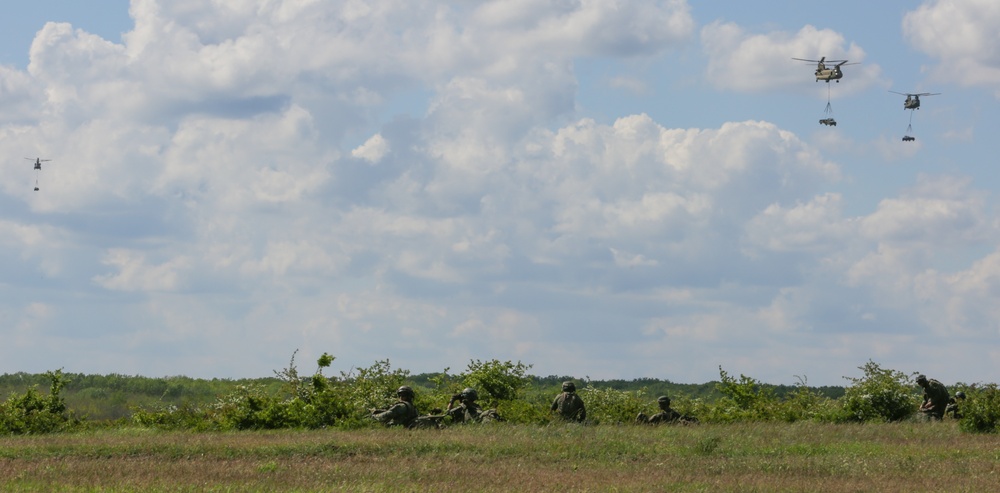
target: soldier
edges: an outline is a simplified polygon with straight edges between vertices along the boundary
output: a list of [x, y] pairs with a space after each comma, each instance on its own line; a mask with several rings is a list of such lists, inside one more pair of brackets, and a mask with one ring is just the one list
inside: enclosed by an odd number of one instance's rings
[[397, 395], [400, 400], [387, 410], [373, 410], [371, 414], [372, 418], [388, 426], [398, 426], [409, 427], [418, 418], [418, 413], [413, 401], [415, 395], [412, 388], [404, 385], [397, 389]]
[[961, 419], [962, 416], [960, 408], [960, 404], [965, 401], [966, 396], [963, 391], [957, 391], [954, 397], [949, 399], [948, 404], [945, 410], [945, 414], [950, 416], [955, 419]]
[[[452, 423], [467, 423], [480, 421], [483, 410], [476, 402], [478, 399], [478, 394], [476, 390], [471, 388], [466, 388], [460, 393], [453, 396], [447, 407], [445, 414], [451, 417]], [[460, 403], [456, 406], [452, 407], [456, 402]]]
[[586, 413], [585, 406], [582, 399], [575, 393], [575, 384], [571, 381], [567, 381], [562, 383], [562, 393], [557, 396], [552, 403], [551, 410], [558, 413], [558, 416], [566, 420], [582, 422], [586, 419]]
[[919, 410], [924, 420], [934, 421], [942, 419], [949, 400], [949, 394], [945, 386], [940, 382], [934, 379], [928, 379], [925, 375], [921, 374], [916, 379], [917, 384], [924, 389], [923, 400]]
[[636, 424], [682, 423], [686, 424], [698, 422], [695, 418], [684, 416], [670, 407], [671, 401], [669, 397], [665, 396], [661, 396], [656, 399], [661, 412], [648, 417], [644, 413], [640, 412], [636, 418]]

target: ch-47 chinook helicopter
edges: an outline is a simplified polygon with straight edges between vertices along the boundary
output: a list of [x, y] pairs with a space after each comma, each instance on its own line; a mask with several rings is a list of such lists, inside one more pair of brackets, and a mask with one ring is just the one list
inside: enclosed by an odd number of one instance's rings
[[[793, 57], [793, 60], [803, 61], [818, 64], [814, 73], [817, 82], [821, 80], [827, 82], [828, 94], [828, 100], [825, 111], [826, 117], [820, 120], [818, 123], [829, 126], [836, 126], [837, 122], [833, 117], [833, 112], [831, 102], [831, 87], [829, 83], [831, 79], [839, 83], [839, 79], [843, 78], [843, 73], [841, 67], [849, 64], [854, 65], [846, 60], [827, 60], [824, 55], [820, 60], [815, 60], [796, 58]], [[826, 64], [827, 62], [835, 64], [832, 68], [828, 68]]]
[[[817, 67], [814, 73], [817, 81], [823, 80], [828, 83], [833, 80], [839, 83], [839, 79], [843, 78], [843, 74], [841, 67], [845, 65], [853, 65], [859, 62], [850, 63], [846, 60], [826, 60], [825, 56], [818, 60], [802, 59], [793, 57], [793, 60], [816, 63]], [[826, 64], [827, 62], [835, 64], [832, 68], [828, 68]]]
[[[36, 171], [36, 181], [34, 191], [39, 191], [38, 180], [38, 175], [42, 167], [41, 163], [51, 161], [51, 159], [47, 159], [35, 158], [34, 161], [34, 168]], [[30, 161], [33, 159], [31, 158], [24, 158]]]
[[904, 93], [893, 91], [888, 91], [893, 93], [906, 96], [906, 98], [903, 104], [905, 110], [912, 110], [919, 109], [921, 103], [919, 98], [922, 96], [929, 96], [938, 95], [941, 93]]
[[912, 126], [913, 110], [918, 110], [920, 107], [920, 96], [929, 96], [938, 95], [941, 93], [904, 93], [893, 91], [888, 91], [893, 93], [906, 96], [906, 98], [903, 104], [904, 110], [911, 110], [910, 117], [910, 122], [908, 125], [906, 134], [902, 139], [903, 142], [911, 142], [917, 139], [909, 134], [912, 132]]

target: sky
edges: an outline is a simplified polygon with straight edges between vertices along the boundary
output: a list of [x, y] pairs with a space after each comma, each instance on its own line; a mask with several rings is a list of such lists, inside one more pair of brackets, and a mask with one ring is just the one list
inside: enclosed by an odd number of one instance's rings
[[[990, 0], [795, 2], [689, 2], [678, 0], [517, 0], [441, 2], [421, 0], [107, 0], [38, 0], [7, 5], [0, 21], [0, 359], [0, 373], [48, 371], [210, 378], [263, 378], [287, 366], [292, 355], [305, 373], [324, 352], [337, 357], [327, 373], [348, 372], [383, 360], [414, 373], [464, 370], [472, 360], [521, 361], [533, 375], [602, 379], [660, 378], [680, 383], [708, 383], [724, 371], [775, 384], [844, 385], [870, 360], [895, 371], [924, 373], [947, 384], [997, 381], [1000, 364], [1000, 178], [996, 160], [1000, 79], [1000, 3]], [[792, 58], [850, 60], [839, 83], [815, 81], [813, 64]], [[930, 93], [917, 111], [903, 110], [903, 96], [889, 92]]]

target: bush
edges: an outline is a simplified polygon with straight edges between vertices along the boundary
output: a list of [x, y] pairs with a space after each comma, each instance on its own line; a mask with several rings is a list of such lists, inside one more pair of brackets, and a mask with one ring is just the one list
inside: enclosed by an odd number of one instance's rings
[[510, 361], [502, 362], [496, 359], [485, 362], [477, 360], [470, 361], [467, 370], [459, 375], [466, 386], [477, 390], [484, 406], [490, 407], [498, 405], [501, 401], [512, 401], [518, 398], [523, 390], [529, 385], [530, 380], [526, 375], [526, 371], [532, 367], [518, 362], [514, 364]]
[[[239, 385], [232, 392], [219, 397], [211, 406], [168, 406], [157, 409], [133, 408], [131, 422], [144, 426], [205, 430], [237, 430], [303, 428], [313, 429], [332, 425], [341, 420], [356, 422], [345, 391], [348, 387], [322, 375], [322, 369], [329, 366], [335, 358], [325, 353], [318, 359], [316, 372], [311, 377], [300, 377], [294, 362], [296, 351], [292, 356], [289, 366], [281, 371], [275, 371], [276, 376], [283, 382], [282, 390], [275, 396], [260, 384]], [[378, 368], [360, 371], [378, 373]]]
[[547, 424], [552, 422], [553, 416], [550, 411], [550, 406], [551, 402], [545, 396], [537, 395], [532, 398], [527, 400], [523, 399], [501, 402], [496, 408], [498, 412], [505, 421], [510, 423], [542, 425]]
[[[346, 373], [342, 372], [339, 380], [331, 382], [334, 396], [339, 396], [342, 400], [340, 404], [346, 416], [350, 416], [356, 422], [365, 422], [372, 409], [386, 409], [396, 402], [398, 398], [396, 394], [399, 387], [405, 384], [410, 371], [398, 369], [392, 370], [389, 360], [376, 361], [371, 367], [355, 369]], [[418, 403], [422, 396], [417, 395]]]
[[959, 421], [959, 427], [963, 432], [980, 433], [1000, 433], [1000, 390], [995, 382], [985, 385], [971, 386], [965, 390], [966, 398], [960, 405], [960, 411], [962, 416]]
[[797, 376], [799, 381], [794, 390], [787, 394], [778, 407], [776, 413], [776, 418], [786, 422], [792, 422], [804, 420], [810, 420], [822, 422], [829, 422], [836, 421], [841, 412], [841, 408], [836, 401], [815, 390], [808, 387], [806, 378]]
[[0, 434], [32, 434], [49, 433], [63, 430], [79, 422], [68, 411], [61, 392], [67, 382], [61, 370], [45, 372], [45, 376], [50, 380], [50, 390], [48, 396], [44, 396], [39, 393], [36, 387], [31, 387], [22, 395], [13, 395], [0, 406]]
[[858, 368], [864, 371], [864, 377], [860, 378], [843, 377], [853, 383], [847, 388], [842, 399], [843, 409], [841, 420], [852, 422], [866, 422], [870, 421], [891, 422], [899, 421], [912, 417], [916, 411], [920, 398], [913, 393], [914, 384], [909, 376], [901, 372], [882, 368], [872, 360]]
[[634, 422], [636, 415], [646, 407], [645, 397], [645, 389], [634, 391], [624, 391], [611, 388], [598, 389], [589, 384], [580, 392], [587, 410], [587, 421], [597, 424], [621, 424]]
[[712, 422], [765, 421], [773, 419], [777, 416], [778, 400], [773, 389], [763, 386], [759, 381], [741, 374], [739, 380], [729, 376], [720, 366], [720, 382], [716, 386], [717, 390], [723, 395], [713, 406], [708, 406], [699, 410], [704, 416], [697, 416], [700, 420]]
[[476, 389], [479, 397], [478, 404], [485, 409], [496, 409], [504, 420], [521, 423], [531, 423], [538, 422], [548, 415], [523, 400], [525, 391], [529, 388], [531, 379], [525, 374], [531, 367], [520, 362], [500, 361], [495, 359], [490, 361], [470, 360], [466, 370], [455, 376], [448, 375], [448, 368], [428, 380], [435, 385], [426, 399], [418, 399], [417, 405], [418, 409], [446, 405], [454, 395], [466, 388]]
[[216, 422], [221, 429], [231, 429], [244, 430], [248, 429], [319, 428], [330, 425], [345, 414], [343, 400], [334, 395], [334, 389], [329, 379], [322, 375], [322, 369], [329, 366], [335, 358], [325, 353], [317, 359], [317, 369], [311, 377], [300, 377], [294, 362], [296, 351], [292, 356], [289, 366], [281, 371], [275, 371], [276, 376], [284, 383], [282, 395], [272, 396], [260, 385], [241, 385], [233, 392], [219, 399], [209, 413], [208, 419]]
[[197, 431], [210, 431], [219, 429], [218, 425], [211, 420], [206, 412], [200, 407], [188, 404], [181, 405], [168, 405], [149, 409], [138, 406], [131, 409], [131, 423], [144, 427], [167, 429], [181, 429]]

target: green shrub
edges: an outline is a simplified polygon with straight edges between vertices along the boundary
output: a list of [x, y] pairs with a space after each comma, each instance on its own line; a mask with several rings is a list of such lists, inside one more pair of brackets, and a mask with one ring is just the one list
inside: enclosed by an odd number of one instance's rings
[[[409, 370], [392, 369], [389, 360], [381, 360], [366, 368], [358, 368], [346, 373], [342, 371], [340, 380], [331, 381], [333, 395], [342, 398], [340, 404], [346, 416], [350, 416], [355, 422], [365, 422], [372, 409], [386, 409], [398, 400], [396, 393], [399, 387], [404, 385], [409, 374]], [[418, 392], [416, 397], [420, 403], [421, 396]]]
[[61, 393], [66, 383], [61, 369], [44, 373], [50, 382], [49, 396], [44, 396], [38, 392], [37, 387], [30, 387], [21, 395], [13, 395], [6, 401], [0, 405], [0, 434], [37, 434], [61, 431], [79, 423], [68, 410]]
[[477, 360], [470, 361], [467, 369], [458, 376], [466, 386], [476, 389], [484, 406], [493, 407], [504, 401], [512, 401], [518, 398], [531, 381], [525, 374], [532, 365], [525, 365], [520, 362], [514, 363], [510, 361], [502, 362], [496, 359], [484, 362]]
[[919, 397], [913, 393], [914, 384], [909, 376], [901, 372], [882, 368], [871, 360], [863, 366], [859, 367], [864, 373], [864, 377], [860, 378], [843, 377], [852, 382], [842, 399], [843, 412], [841, 416], [841, 421], [858, 422], [878, 421], [885, 422], [901, 421], [913, 416], [919, 403]]
[[189, 404], [175, 405], [171, 404], [159, 407], [147, 408], [136, 406], [131, 409], [131, 415], [129, 419], [131, 423], [143, 427], [173, 430], [180, 429], [196, 431], [210, 431], [220, 429], [217, 425], [202, 408]]
[[741, 374], [739, 380], [732, 377], [720, 367], [720, 382], [715, 386], [723, 396], [713, 404], [697, 411], [705, 414], [696, 417], [703, 421], [712, 422], [766, 421], [776, 418], [779, 401], [772, 388], [764, 386], [757, 380]]
[[585, 404], [587, 413], [587, 421], [596, 424], [616, 424], [633, 423], [638, 413], [644, 410], [648, 405], [645, 399], [645, 389], [634, 391], [625, 391], [608, 388], [598, 389], [589, 384], [580, 392]]
[[[333, 425], [342, 419], [347, 423], [357, 423], [358, 419], [354, 416], [355, 410], [350, 407], [349, 385], [322, 375], [322, 370], [331, 364], [335, 358], [325, 353], [317, 360], [317, 369], [311, 377], [300, 377], [295, 364], [296, 351], [292, 356], [289, 367], [274, 373], [284, 383], [277, 394], [270, 392], [261, 384], [238, 385], [234, 390], [217, 398], [212, 405], [202, 407], [192, 406], [168, 406], [150, 409], [138, 407], [132, 409], [132, 422], [144, 426], [206, 430], [241, 430], [303, 428], [313, 429]], [[375, 369], [361, 370], [360, 374], [379, 373], [379, 369], [389, 363], [376, 363]]]
[[806, 378], [796, 376], [799, 380], [794, 390], [788, 393], [778, 405], [775, 418], [787, 422], [793, 422], [805, 420], [824, 422], [835, 422], [842, 412], [839, 403], [818, 391], [808, 387]]
[[995, 382], [988, 384], [971, 386], [965, 390], [966, 398], [960, 405], [960, 411], [962, 416], [959, 421], [959, 427], [963, 432], [980, 433], [1000, 433], [1000, 390]]
[[496, 408], [498, 412], [505, 421], [510, 423], [544, 425], [552, 422], [553, 417], [550, 411], [551, 402], [545, 397], [541, 395], [536, 395], [529, 398], [501, 402]]

